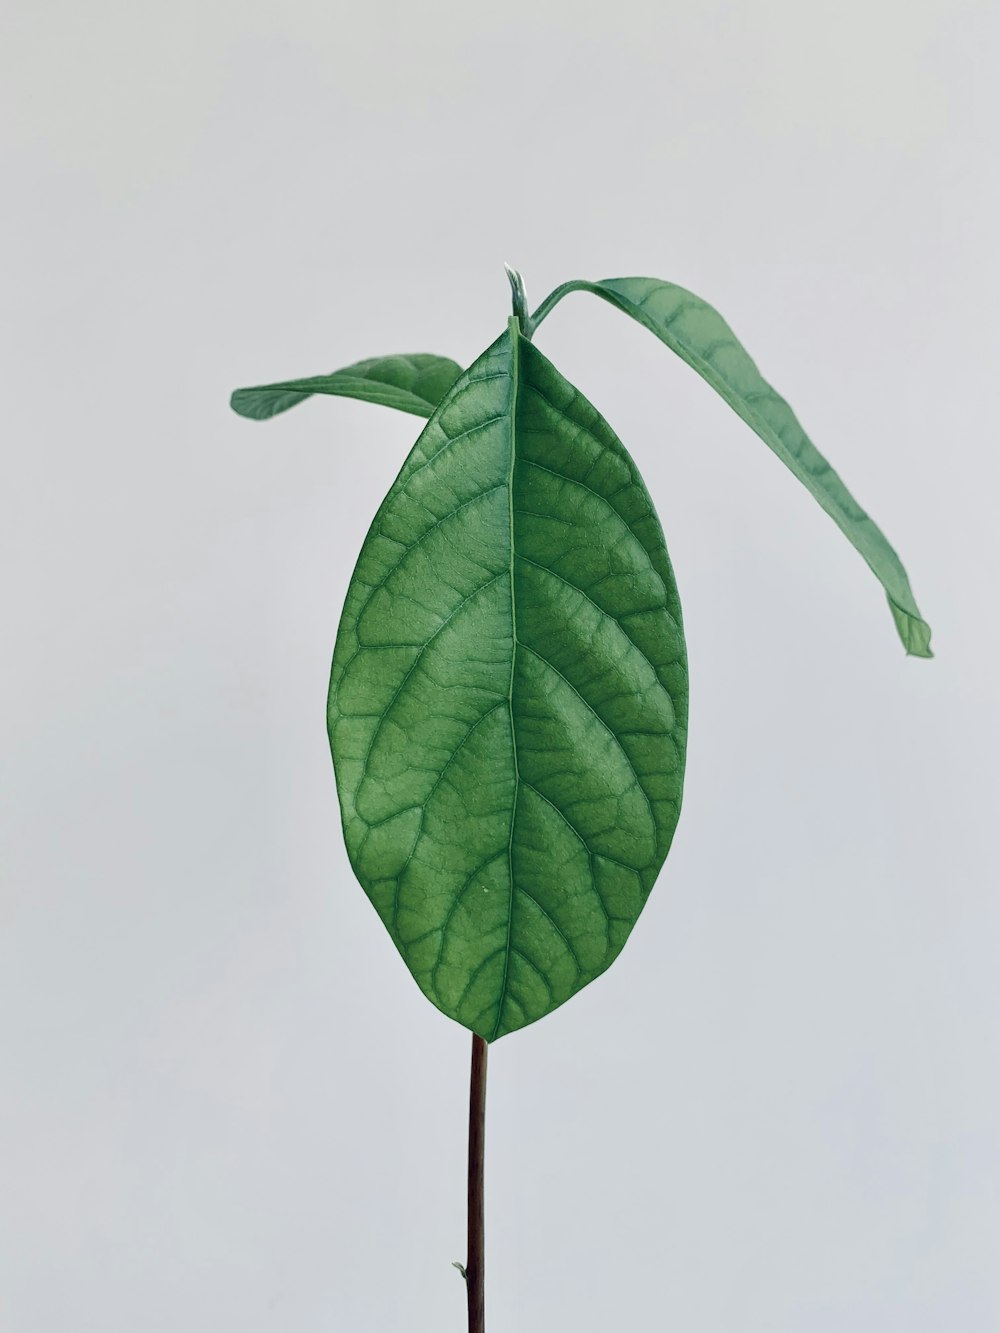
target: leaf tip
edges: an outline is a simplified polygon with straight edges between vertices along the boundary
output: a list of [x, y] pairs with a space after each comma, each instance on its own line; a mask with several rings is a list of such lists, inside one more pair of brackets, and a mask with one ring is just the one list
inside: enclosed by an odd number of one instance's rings
[[247, 398], [247, 391], [244, 389], [237, 389], [232, 392], [229, 399], [229, 406], [235, 413], [245, 418], [253, 419], [253, 414], [249, 409]]
[[907, 655], [925, 659], [933, 659], [934, 654], [930, 647], [931, 627], [918, 614], [908, 611], [889, 598], [889, 603], [898, 633]]

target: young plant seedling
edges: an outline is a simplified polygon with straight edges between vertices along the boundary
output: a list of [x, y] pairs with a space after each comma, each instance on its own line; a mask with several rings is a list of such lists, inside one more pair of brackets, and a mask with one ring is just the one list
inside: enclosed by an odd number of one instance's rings
[[681, 808], [689, 683], [680, 603], [660, 523], [635, 463], [601, 415], [534, 345], [535, 331], [565, 295], [579, 291], [596, 295], [639, 322], [701, 375], [781, 459], [839, 526], [884, 587], [899, 636], [908, 654], [930, 658], [929, 635], [900, 560], [714, 309], [686, 289], [647, 277], [565, 282], [529, 316], [521, 277], [509, 268], [514, 312], [497, 339], [465, 369], [449, 359], [427, 354], [373, 358], [326, 375], [237, 390], [231, 407], [251, 419], [269, 419], [317, 393], [355, 397], [430, 418], [372, 522], [349, 585], [335, 645], [328, 701], [328, 727], [346, 843], [352, 867], [420, 989], [441, 1011], [472, 1032], [467, 1261], [458, 1267], [467, 1284], [469, 1333], [484, 1331], [483, 1163], [487, 1045], [551, 1013], [613, 964], [636, 922], [668, 852]]

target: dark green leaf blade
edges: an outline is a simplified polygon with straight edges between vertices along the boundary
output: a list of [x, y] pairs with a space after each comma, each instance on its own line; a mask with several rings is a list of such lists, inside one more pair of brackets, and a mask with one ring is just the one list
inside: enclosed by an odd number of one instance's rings
[[635, 465], [601, 416], [518, 331], [514, 320], [508, 330], [460, 377], [426, 427], [374, 520], [350, 584], [334, 656], [329, 699], [329, 728], [347, 847], [355, 872], [422, 990], [442, 1011], [490, 1041], [543, 1017], [608, 968], [626, 941], [667, 853], [679, 813], [686, 739], [687, 671], [679, 601], [659, 522]]
[[682, 287], [653, 278], [632, 277], [566, 283], [550, 295], [534, 316], [535, 327], [561, 297], [571, 291], [584, 290], [600, 296], [644, 325], [707, 381], [801, 481], [863, 557], [885, 589], [897, 630], [908, 654], [930, 659], [930, 628], [920, 615], [902, 562], [879, 528], [857, 503], [837, 473], [808, 438], [789, 405], [763, 377], [724, 319], [712, 306]]
[[261, 386], [237, 389], [231, 396], [231, 406], [239, 415], [256, 420], [266, 420], [295, 406], [314, 394], [345, 396], [388, 406], [423, 417], [429, 417], [463, 369], [452, 359], [421, 353], [368, 359], [354, 364], [334, 373]]

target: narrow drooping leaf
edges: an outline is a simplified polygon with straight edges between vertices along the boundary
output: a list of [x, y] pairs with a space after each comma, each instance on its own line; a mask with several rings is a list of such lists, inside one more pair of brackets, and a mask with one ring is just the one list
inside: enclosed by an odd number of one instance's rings
[[329, 697], [329, 729], [347, 846], [355, 872], [421, 989], [442, 1011], [490, 1041], [554, 1010], [613, 963], [640, 913], [671, 842], [680, 807], [686, 738], [687, 671], [679, 601], [660, 525], [636, 467], [604, 419], [520, 333], [516, 321], [457, 381], [423, 432], [375, 518], [351, 581], [336, 643]]
[[423, 417], [429, 417], [461, 372], [461, 367], [450, 359], [429, 354], [411, 354], [367, 359], [330, 374], [235, 390], [231, 397], [231, 406], [239, 415], [256, 420], [268, 419], [295, 406], [315, 394], [345, 396], [388, 406]]
[[801, 481], [859, 551], [885, 589], [898, 632], [908, 654], [930, 658], [930, 628], [920, 615], [903, 564], [879, 528], [857, 503], [835, 471], [806, 435], [788, 403], [767, 383], [724, 319], [713, 307], [682, 287], [653, 278], [629, 277], [590, 282], [572, 281], [556, 289], [536, 312], [531, 324], [535, 328], [561, 297], [574, 290], [588, 291], [606, 300], [644, 325], [702, 376], [746, 422]]

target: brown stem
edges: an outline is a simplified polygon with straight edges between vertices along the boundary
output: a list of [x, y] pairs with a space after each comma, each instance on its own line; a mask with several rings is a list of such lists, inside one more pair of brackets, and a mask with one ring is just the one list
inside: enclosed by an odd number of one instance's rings
[[468, 1306], [468, 1333], [485, 1333], [484, 1289], [484, 1168], [486, 1084], [488, 1046], [485, 1039], [473, 1034], [470, 1088], [468, 1165], [468, 1245], [466, 1271]]

